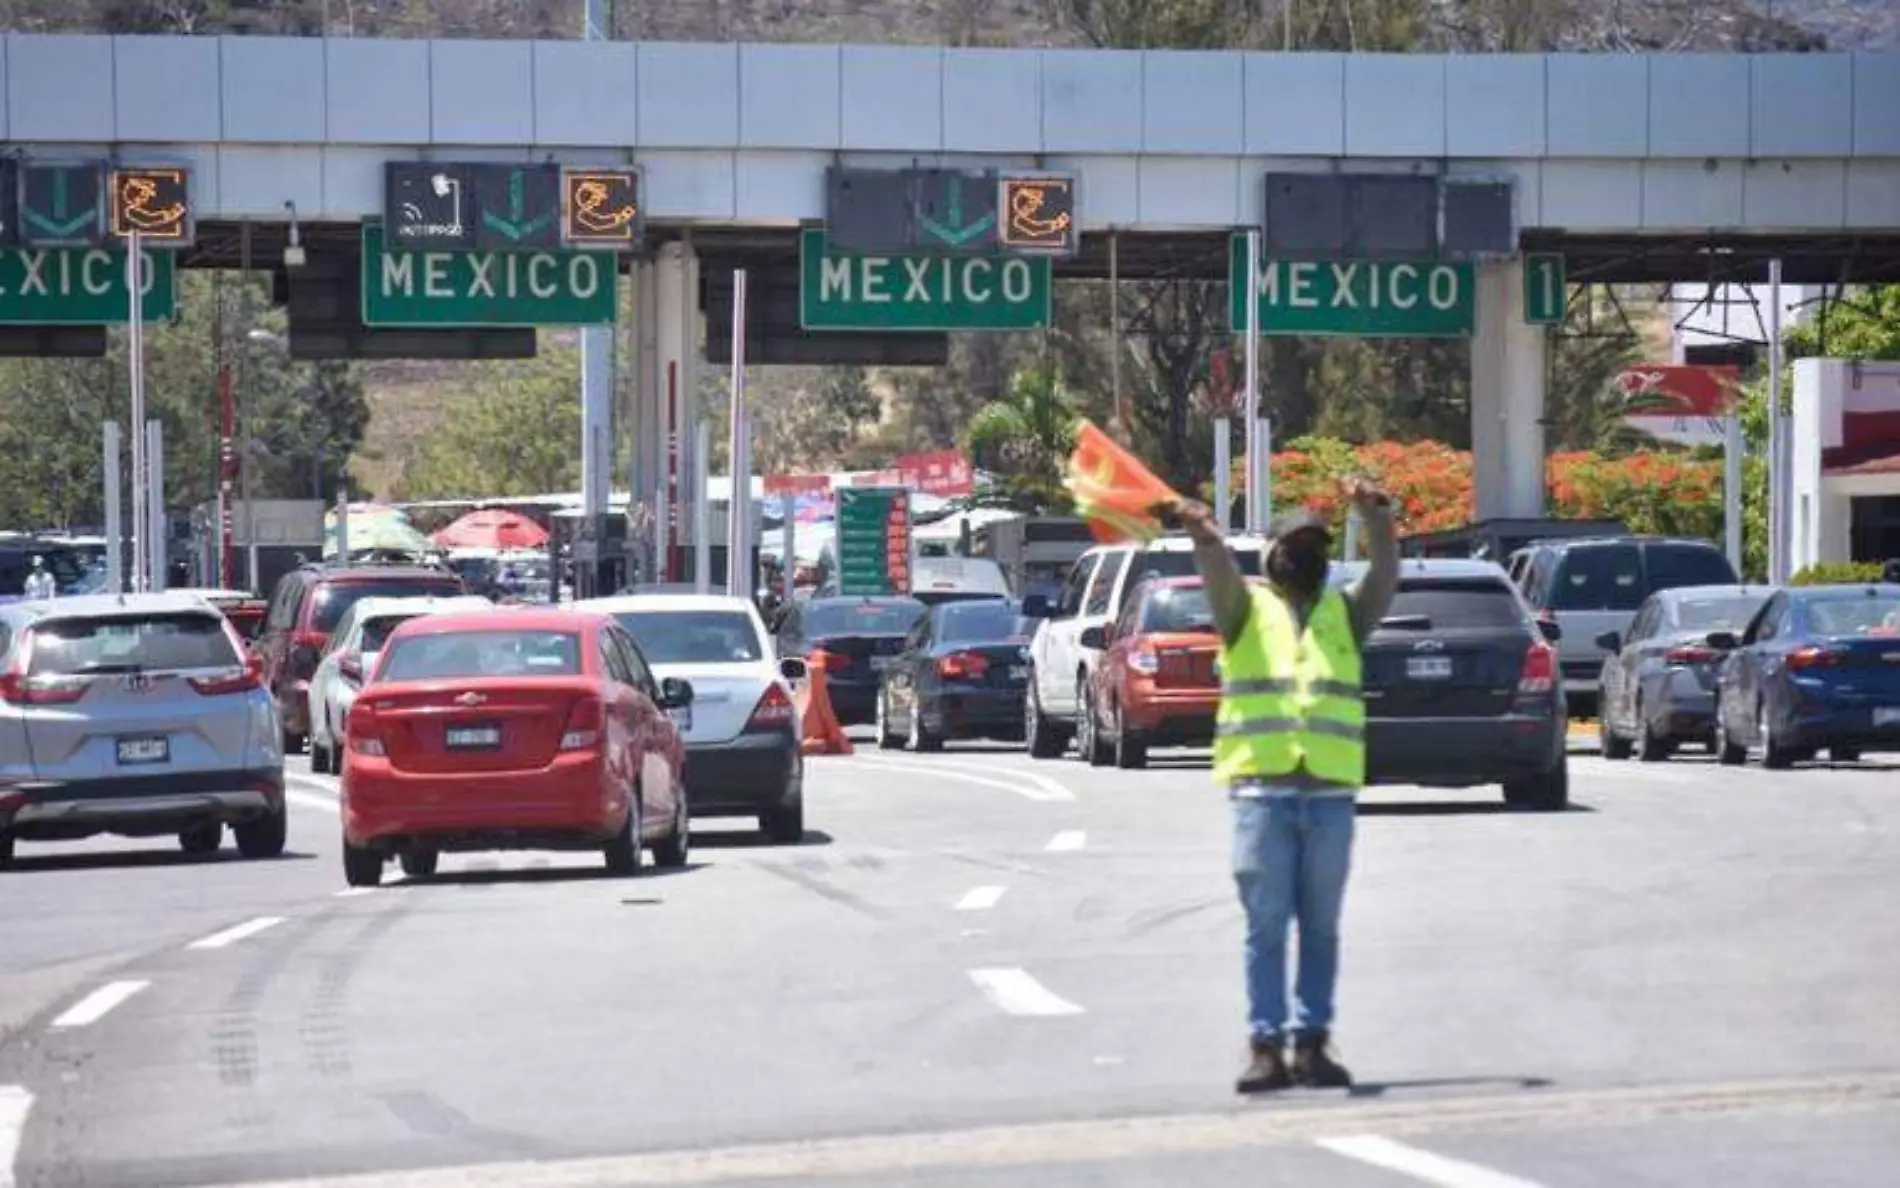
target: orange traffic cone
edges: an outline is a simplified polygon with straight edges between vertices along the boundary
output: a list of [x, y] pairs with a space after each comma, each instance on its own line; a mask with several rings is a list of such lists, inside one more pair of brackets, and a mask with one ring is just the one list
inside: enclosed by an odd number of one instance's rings
[[808, 678], [802, 691], [800, 710], [802, 752], [807, 755], [824, 754], [850, 755], [855, 751], [837, 718], [829, 698], [827, 685], [828, 653], [820, 649], [811, 653], [807, 660]]

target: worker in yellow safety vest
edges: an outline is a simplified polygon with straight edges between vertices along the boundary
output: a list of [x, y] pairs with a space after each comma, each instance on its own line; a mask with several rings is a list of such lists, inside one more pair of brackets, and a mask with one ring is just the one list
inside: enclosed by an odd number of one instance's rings
[[[1248, 582], [1207, 508], [1184, 500], [1172, 509], [1190, 535], [1220, 633], [1221, 700], [1217, 714], [1214, 771], [1232, 801], [1232, 871], [1246, 918], [1245, 964], [1249, 1006], [1250, 1056], [1236, 1089], [1249, 1094], [1291, 1086], [1348, 1087], [1352, 1081], [1329, 1044], [1338, 964], [1338, 924], [1350, 862], [1356, 792], [1365, 779], [1364, 706], [1360, 683], [1362, 644], [1384, 615], [1397, 585], [1398, 562], [1390, 500], [1368, 483], [1353, 479], [1344, 492], [1366, 527], [1370, 563], [1362, 579], [1343, 588], [1328, 583], [1331, 533], [1325, 520], [1306, 510], [1291, 511], [1275, 521], [1265, 564], [1266, 583]], [[1299, 936], [1298, 968], [1290, 1005], [1287, 978], [1287, 933], [1296, 922]]]

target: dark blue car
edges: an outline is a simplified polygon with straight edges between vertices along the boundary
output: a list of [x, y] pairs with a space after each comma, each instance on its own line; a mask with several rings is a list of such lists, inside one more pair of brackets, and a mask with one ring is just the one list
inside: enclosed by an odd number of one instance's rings
[[1721, 630], [1708, 635], [1709, 645], [1728, 652], [1718, 679], [1716, 752], [1724, 764], [1741, 764], [1755, 748], [1767, 768], [1783, 768], [1827, 750], [1832, 761], [1853, 762], [1865, 751], [1900, 751], [1900, 584], [1789, 588], [1770, 597], [1739, 638]]
[[1024, 616], [1019, 602], [1001, 598], [938, 604], [919, 620], [904, 641], [903, 650], [882, 673], [875, 715], [877, 738], [882, 748], [935, 751], [949, 739], [1020, 739], [1023, 731], [1029, 642], [1036, 622]]

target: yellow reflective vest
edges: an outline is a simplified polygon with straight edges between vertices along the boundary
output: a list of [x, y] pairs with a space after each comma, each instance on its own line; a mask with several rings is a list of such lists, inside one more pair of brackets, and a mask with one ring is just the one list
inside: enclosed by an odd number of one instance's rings
[[1357, 788], [1365, 778], [1364, 722], [1360, 653], [1345, 596], [1329, 586], [1313, 609], [1302, 632], [1295, 611], [1271, 588], [1251, 587], [1252, 606], [1245, 628], [1232, 643], [1223, 641], [1221, 653], [1222, 694], [1217, 717], [1214, 763], [1215, 780], [1223, 784], [1285, 776], [1303, 768], [1315, 778]]

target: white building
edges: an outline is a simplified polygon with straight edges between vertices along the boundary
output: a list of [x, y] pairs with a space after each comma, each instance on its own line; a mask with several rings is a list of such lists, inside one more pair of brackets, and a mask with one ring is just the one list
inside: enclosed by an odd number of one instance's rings
[[1790, 566], [1796, 571], [1815, 562], [1882, 561], [1900, 556], [1900, 363], [1803, 358], [1794, 364], [1793, 417], [1793, 516]]

